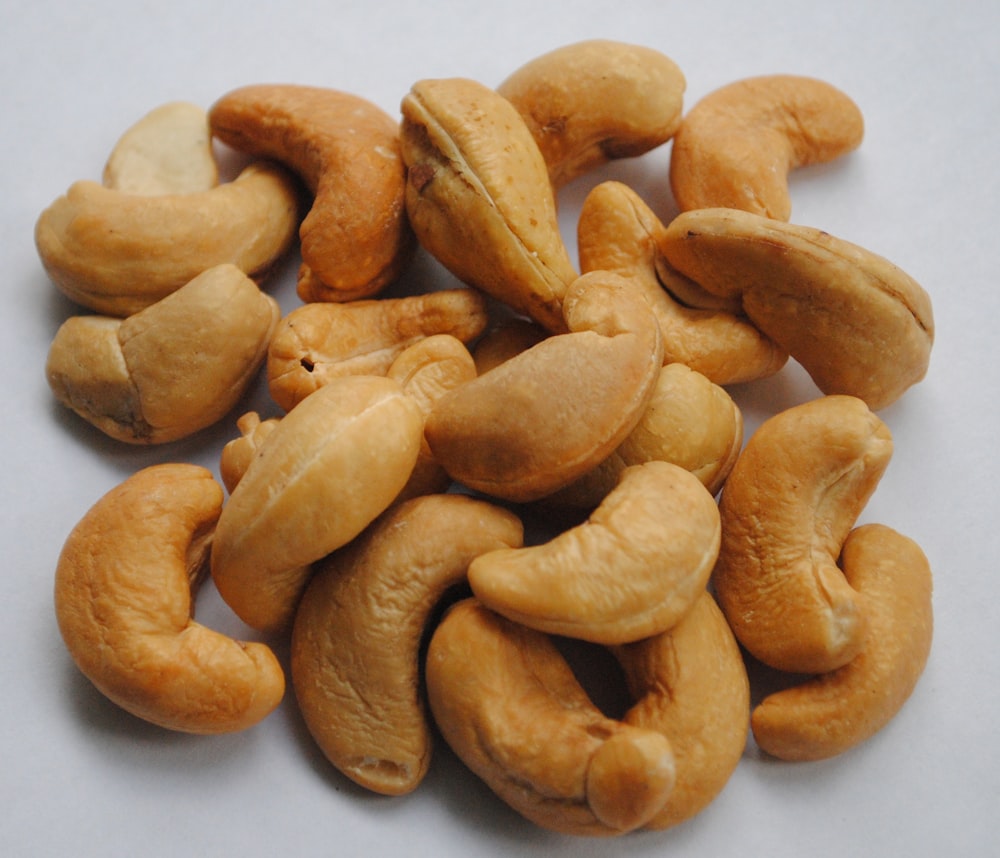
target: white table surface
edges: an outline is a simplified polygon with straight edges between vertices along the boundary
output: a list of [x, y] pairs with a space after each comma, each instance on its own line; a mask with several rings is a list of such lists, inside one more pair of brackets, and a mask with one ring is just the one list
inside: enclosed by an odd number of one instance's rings
[[[1000, 682], [997, 470], [998, 346], [1000, 67], [996, 58], [1000, 6], [981, 0], [898, 2], [604, 2], [406, 3], [234, 2], [15, 3], [6, 0], [0, 59], [3, 185], [0, 203], [3, 267], [0, 360], [3, 371], [2, 513], [4, 573], [0, 578], [0, 808], [0, 851], [9, 856], [356, 855], [557, 855], [852, 856], [983, 856], [1000, 850]], [[419, 78], [464, 76], [495, 85], [522, 62], [560, 45], [593, 36], [647, 44], [673, 57], [687, 76], [686, 106], [721, 84], [760, 73], [787, 72], [823, 77], [851, 94], [866, 115], [866, 137], [860, 149], [836, 164], [802, 171], [792, 181], [793, 221], [826, 229], [890, 258], [924, 285], [934, 302], [938, 334], [927, 379], [881, 414], [895, 435], [896, 455], [861, 520], [884, 522], [919, 541], [935, 573], [935, 638], [928, 666], [912, 697], [891, 725], [864, 745], [830, 762], [797, 765], [765, 760], [751, 746], [722, 795], [704, 813], [675, 830], [600, 841], [558, 836], [521, 821], [440, 747], [426, 781], [409, 797], [390, 799], [367, 794], [334, 771], [314, 748], [290, 697], [263, 724], [241, 734], [211, 739], [167, 733], [126, 715], [102, 698], [73, 667], [56, 629], [51, 595], [55, 560], [70, 529], [99, 496], [143, 465], [186, 460], [217, 468], [218, 451], [234, 433], [233, 417], [193, 438], [162, 447], [137, 449], [111, 442], [53, 402], [42, 369], [55, 328], [76, 309], [56, 291], [40, 267], [31, 235], [38, 213], [78, 178], [97, 179], [117, 135], [152, 107], [177, 98], [206, 105], [241, 84], [277, 81], [325, 85], [362, 95], [396, 115], [402, 94]], [[575, 182], [560, 197], [567, 244], [575, 255], [574, 216], [587, 188], [605, 177], [631, 182], [665, 218], [671, 211], [666, 148]], [[793, 365], [774, 380], [733, 390], [751, 429], [772, 412], [818, 394]], [[232, 634], [247, 634], [209, 587], [199, 601], [199, 619]], [[287, 311], [296, 305], [293, 261], [269, 287]], [[242, 406], [268, 409], [267, 394], [260, 386]]]

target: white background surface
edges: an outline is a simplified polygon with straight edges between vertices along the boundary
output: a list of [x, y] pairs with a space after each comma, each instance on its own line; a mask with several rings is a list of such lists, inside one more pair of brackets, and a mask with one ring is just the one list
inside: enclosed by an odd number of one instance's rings
[[[980, 856], [997, 853], [1000, 780], [997, 535], [998, 320], [1000, 76], [996, 53], [1000, 7], [985, 0], [950, 2], [632, 2], [340, 3], [170, 2], [2, 3], [0, 252], [3, 256], [0, 364], [3, 368], [2, 475], [3, 574], [0, 578], [0, 851], [11, 856], [429, 855], [511, 855], [544, 850], [548, 855], [861, 856]], [[523, 62], [562, 44], [595, 36], [647, 44], [671, 56], [687, 74], [687, 107], [716, 86], [757, 73], [790, 72], [825, 78], [856, 98], [867, 119], [861, 149], [835, 165], [803, 171], [792, 180], [793, 221], [824, 228], [890, 258], [924, 285], [934, 301], [938, 336], [928, 378], [882, 414], [895, 436], [896, 455], [862, 519], [886, 523], [921, 542], [935, 573], [935, 641], [925, 675], [895, 722], [867, 744], [831, 762], [795, 766], [761, 759], [751, 747], [721, 797], [700, 816], [676, 830], [600, 842], [559, 837], [520, 821], [440, 747], [427, 780], [409, 798], [387, 799], [366, 794], [331, 769], [313, 747], [290, 698], [260, 726], [237, 736], [202, 738], [166, 733], [129, 717], [101, 698], [73, 667], [58, 636], [52, 606], [53, 569], [66, 534], [99, 496], [140, 467], [160, 461], [194, 461], [216, 469], [218, 452], [235, 431], [231, 420], [190, 440], [150, 450], [116, 445], [53, 403], [42, 371], [56, 327], [75, 310], [45, 278], [31, 236], [37, 214], [77, 178], [97, 179], [117, 135], [155, 105], [180, 98], [208, 106], [221, 94], [244, 83], [291, 82], [331, 86], [365, 96], [396, 116], [401, 96], [421, 77], [467, 76], [493, 86]], [[617, 166], [566, 188], [560, 204], [568, 243], [575, 256], [574, 212], [589, 185], [608, 177], [631, 182], [664, 219], [672, 215], [664, 149], [633, 163]], [[817, 394], [792, 366], [776, 379], [733, 391], [751, 428], [772, 412]], [[209, 589], [198, 604], [200, 620], [234, 634], [247, 634]], [[293, 260], [270, 287], [286, 309], [296, 306]], [[258, 390], [245, 406], [268, 409], [266, 394]]]

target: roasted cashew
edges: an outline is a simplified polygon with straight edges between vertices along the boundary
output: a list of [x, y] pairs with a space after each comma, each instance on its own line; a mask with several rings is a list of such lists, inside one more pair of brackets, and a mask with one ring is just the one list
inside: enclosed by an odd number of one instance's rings
[[577, 279], [563, 301], [567, 334], [549, 336], [536, 345], [439, 399], [426, 420], [425, 435], [434, 457], [454, 479], [475, 490], [513, 501], [536, 500], [566, 485], [604, 460], [637, 424], [651, 395], [660, 370], [662, 346], [659, 331], [642, 298], [627, 288], [612, 274], [597, 272]]
[[222, 506], [223, 492], [208, 470], [193, 465], [167, 464], [145, 467], [105, 494], [74, 527], [60, 554], [55, 577], [55, 608], [60, 632], [72, 658], [87, 678], [110, 700], [140, 718], [169, 729], [195, 733], [224, 733], [248, 728], [268, 715], [281, 701], [285, 685], [282, 667], [265, 644], [238, 642], [192, 621], [192, 593], [202, 578], [213, 531]]
[[709, 580], [720, 545], [720, 516], [714, 498], [690, 472], [660, 460], [626, 468], [616, 486], [584, 523], [564, 531], [547, 542], [518, 549], [502, 549], [479, 556], [471, 564], [467, 575], [474, 594], [483, 604], [511, 620], [541, 631], [603, 644], [629, 643], [668, 630], [689, 610]]
[[643, 826], [666, 803], [675, 782], [674, 761], [670, 745], [660, 731], [631, 726], [604, 716], [588, 697], [550, 637], [502, 618], [471, 599], [454, 604], [433, 633], [426, 660], [427, 694], [434, 720], [454, 753], [508, 805], [537, 825], [565, 834], [608, 837]]
[[275, 417], [261, 420], [259, 413], [251, 411], [241, 415], [236, 422], [240, 435], [225, 444], [220, 455], [219, 468], [220, 476], [225, 487], [231, 493], [244, 474], [263, 443], [280, 422], [280, 418]]
[[669, 224], [659, 247], [672, 265], [711, 295], [738, 300], [753, 324], [800, 362], [823, 393], [857, 395], [876, 411], [892, 403], [926, 374], [935, 331], [930, 297], [913, 278], [881, 256], [815, 228], [796, 225], [733, 209], [705, 209], [681, 214]]
[[432, 738], [427, 718], [420, 669], [422, 639], [432, 611], [448, 590], [464, 582], [468, 563], [477, 555], [496, 548], [520, 546], [523, 536], [522, 523], [511, 511], [457, 493], [422, 496], [391, 508], [349, 545], [334, 553], [319, 566], [298, 607], [292, 633], [291, 674], [297, 699], [308, 728], [329, 761], [355, 782], [382, 794], [399, 795], [414, 790], [426, 774], [432, 751]]
[[840, 562], [848, 582], [858, 593], [858, 600], [867, 620], [868, 631], [864, 649], [843, 667], [794, 687], [768, 695], [753, 711], [751, 725], [757, 744], [768, 753], [787, 760], [815, 760], [835, 756], [870, 738], [890, 722], [908, 699], [925, 667], [933, 635], [932, 574], [926, 557], [914, 541], [885, 526], [872, 524], [853, 529], [844, 544]]
[[522, 65], [497, 87], [497, 92], [510, 101], [522, 115], [546, 162], [552, 184], [557, 188], [610, 160], [640, 155], [668, 141], [680, 126], [686, 82], [683, 73], [671, 59], [655, 49], [611, 40], [595, 39], [562, 46]]
[[830, 161], [860, 146], [865, 126], [861, 110], [846, 94], [822, 80], [780, 73], [736, 81], [707, 94], [685, 116], [672, 142], [670, 180], [674, 196], [681, 210], [721, 207], [740, 209], [787, 222], [791, 212], [788, 184], [788, 172], [797, 167]]
[[303, 301], [333, 300], [340, 301], [373, 296], [400, 275], [412, 257], [414, 237], [406, 220], [404, 200], [405, 172], [399, 150], [398, 122], [374, 104], [358, 96], [328, 88], [286, 84], [243, 86], [224, 95], [209, 109], [209, 121], [214, 134], [230, 146], [253, 155], [278, 160], [297, 172], [313, 195], [313, 203], [300, 228], [302, 264], [298, 292]]
[[534, 321], [517, 316], [508, 316], [500, 321], [477, 340], [472, 352], [478, 374], [480, 375], [533, 346], [548, 336], [548, 332]]
[[236, 267], [227, 263], [208, 270], [158, 302], [124, 320], [103, 316], [74, 316], [63, 322], [50, 348], [46, 364], [46, 378], [57, 399], [112, 438], [135, 444], [159, 444], [183, 438], [218, 421], [239, 401], [265, 359], [268, 343], [281, 314], [277, 303]]
[[759, 660], [778, 669], [800, 673], [821, 673], [837, 669], [854, 658], [865, 645], [866, 618], [854, 589], [849, 586], [836, 562], [845, 538], [874, 491], [892, 455], [893, 442], [888, 428], [860, 399], [844, 396], [828, 396], [785, 410], [766, 420], [751, 436], [728, 479], [721, 496], [722, 542], [712, 581], [719, 601], [739, 641]]
[[408, 170], [406, 205], [410, 221], [422, 246], [461, 281], [478, 288], [557, 333], [566, 331], [560, 303], [576, 274], [559, 230], [555, 199], [542, 154], [516, 108], [493, 90], [469, 79], [452, 79], [418, 81], [402, 101], [401, 151]]
[[408, 480], [419, 451], [424, 418], [417, 404], [393, 381], [383, 377], [355, 376], [336, 379], [304, 400], [275, 426], [233, 491], [219, 519], [211, 555], [211, 573], [221, 596], [248, 625], [261, 631], [280, 631], [288, 625], [315, 562], [354, 538], [392, 502]]

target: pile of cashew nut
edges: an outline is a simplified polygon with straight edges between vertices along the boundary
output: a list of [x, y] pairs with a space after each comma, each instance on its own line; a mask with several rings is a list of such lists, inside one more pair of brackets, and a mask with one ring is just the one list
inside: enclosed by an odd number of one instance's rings
[[[669, 58], [650, 48], [599, 39], [565, 46], [525, 64], [494, 88], [466, 78], [419, 80], [402, 99], [400, 121], [360, 97], [321, 87], [255, 84], [226, 93], [208, 110], [176, 103], [153, 110], [118, 140], [100, 182], [79, 181], [39, 216], [35, 238], [41, 261], [57, 287], [88, 311], [65, 321], [52, 342], [45, 373], [57, 400], [116, 440], [141, 446], [183, 439], [229, 416], [250, 384], [263, 373], [279, 416], [242, 413], [218, 461], [223, 488], [205, 467], [182, 463], [146, 466], [98, 500], [69, 535], [56, 566], [55, 616], [72, 659], [102, 693], [137, 716], [170, 729], [206, 734], [246, 729], [270, 714], [290, 687], [313, 738], [334, 767], [371, 791], [394, 796], [415, 790], [428, 770], [435, 733], [505, 802], [540, 827], [595, 837], [674, 826], [703, 810], [724, 788], [752, 737], [765, 753], [787, 760], [830, 758], [874, 736], [907, 701], [926, 663], [932, 635], [931, 570], [918, 544], [882, 524], [856, 525], [893, 453], [890, 429], [876, 414], [925, 376], [934, 335], [930, 299], [920, 285], [885, 258], [816, 228], [790, 223], [789, 170], [837, 157], [860, 145], [864, 125], [857, 105], [827, 82], [787, 74], [747, 79], [710, 93], [684, 115], [685, 76]], [[669, 184], [681, 213], [665, 225], [630, 186], [598, 181], [581, 207], [575, 264], [558, 229], [558, 190], [613, 159], [639, 155], [671, 141]], [[814, 380], [819, 395], [771, 416], [749, 437], [727, 386], [777, 374], [793, 358]], [[584, 689], [561, 643], [607, 648], [630, 696], [622, 712], [606, 714]], [[241, 643], [194, 622], [191, 604], [207, 575], [229, 608], [260, 635], [291, 640], [288, 666], [264, 643]], [[422, 251], [463, 284], [395, 298], [382, 296]], [[297, 246], [299, 307], [284, 316], [263, 289], [268, 273]], [[749, 658], [789, 674], [789, 687], [751, 705]], [[250, 162], [232, 181], [219, 181], [216, 144], [241, 151]], [[547, 522], [545, 536], [531, 539], [527, 520]]]

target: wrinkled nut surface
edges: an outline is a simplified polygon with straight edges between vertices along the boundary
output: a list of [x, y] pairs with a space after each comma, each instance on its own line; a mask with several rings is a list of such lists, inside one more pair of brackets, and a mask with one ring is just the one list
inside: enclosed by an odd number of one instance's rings
[[516, 108], [494, 90], [465, 78], [417, 81], [402, 101], [401, 150], [408, 170], [406, 205], [409, 219], [422, 246], [458, 279], [483, 291], [554, 332], [566, 331], [561, 306], [564, 293], [577, 276], [559, 231], [554, 193], [543, 156]]
[[859, 147], [865, 130], [862, 112], [852, 99], [831, 84], [813, 78], [784, 74], [751, 77], [731, 83], [706, 95], [686, 114], [674, 138], [671, 151], [670, 184], [681, 211], [715, 207], [736, 208], [787, 222], [791, 212], [787, 174], [797, 167], [831, 161]]
[[313, 195], [312, 206], [299, 227], [304, 272], [300, 273], [299, 294], [304, 301], [351, 300], [375, 295], [400, 275], [412, 257], [415, 242], [406, 218], [404, 201], [405, 171], [400, 155], [398, 123], [378, 106], [359, 96], [328, 88], [289, 84], [258, 84], [238, 88], [222, 96], [208, 111], [213, 134], [230, 146], [253, 155], [280, 161], [298, 174]]
[[933, 312], [929, 295], [913, 278], [881, 256], [818, 229], [788, 223], [733, 209], [707, 209], [682, 213], [670, 223], [660, 247], [672, 265], [713, 295], [740, 298], [743, 310], [755, 326], [799, 361], [823, 393], [857, 395], [876, 411], [890, 404], [926, 375], [934, 336]]
[[652, 48], [606, 39], [596, 39], [569, 44], [534, 58], [517, 69], [497, 87], [497, 92], [510, 101], [522, 115], [546, 162], [553, 186], [558, 188], [577, 177], [613, 159], [638, 156], [668, 141], [680, 126], [686, 82], [683, 73], [672, 59]]
[[766, 420], [748, 441], [726, 483], [721, 499], [722, 542], [713, 580], [716, 595], [738, 639], [757, 659], [775, 668], [796, 673], [824, 673], [845, 665], [864, 648], [866, 637], [866, 614], [837, 564], [843, 543], [881, 478], [893, 452], [890, 430], [860, 399], [844, 396], [827, 396], [786, 410]]
[[652, 393], [661, 365], [662, 344], [657, 326], [642, 298], [624, 287], [614, 275], [598, 272], [577, 279], [564, 299], [566, 334], [554, 335], [439, 399], [426, 420], [425, 436], [434, 457], [454, 479], [473, 489], [510, 501], [537, 500], [569, 483], [597, 465], [619, 445], [640, 418]]
[[165, 194], [186, 194], [207, 191], [219, 185], [219, 171], [212, 145], [207, 113], [201, 106], [185, 102], [170, 102], [154, 109], [141, 118], [120, 137], [106, 163], [102, 177], [103, 186], [125, 193], [150, 196]]
[[756, 743], [766, 752], [786, 760], [813, 760], [833, 757], [869, 739], [890, 722], [911, 695], [928, 659], [933, 631], [932, 574], [926, 557], [914, 541], [882, 525], [871, 524], [855, 528], [844, 543], [841, 563], [848, 583], [855, 588], [869, 627], [865, 648], [845, 666], [799, 685], [767, 696], [754, 710], [751, 723]]
[[449, 334], [464, 342], [470, 342], [486, 328], [488, 313], [484, 297], [473, 289], [457, 288], [402, 297], [361, 300], [342, 304], [315, 302], [294, 309], [282, 319], [272, 338], [268, 353], [267, 369], [269, 392], [278, 405], [288, 412], [304, 398], [334, 378], [346, 375], [385, 375], [394, 360], [408, 347], [430, 335]]
[[742, 758], [749, 730], [750, 696], [749, 681], [741, 653], [726, 619], [707, 590], [697, 599], [689, 612], [674, 626], [664, 633], [611, 650], [622, 667], [633, 704], [622, 718], [626, 723], [662, 732], [669, 742], [675, 757], [676, 783], [665, 805], [645, 825], [646, 829], [664, 830], [698, 815], [721, 793]]
[[279, 166], [263, 163], [249, 165], [235, 179], [204, 192], [150, 196], [123, 193], [86, 180], [76, 182], [41, 214], [35, 226], [35, 241], [43, 266], [58, 288], [72, 300], [99, 313], [127, 317], [169, 295], [207, 269], [228, 262], [259, 282], [293, 244], [298, 223], [298, 192], [294, 178]]
[[750, 381], [776, 374], [787, 362], [787, 352], [772, 339], [757, 329], [746, 316], [738, 298], [721, 299], [707, 293], [668, 264], [661, 248], [667, 228], [634, 190], [620, 182], [608, 181], [596, 186], [589, 192], [582, 205], [577, 229], [581, 271], [608, 270], [625, 277], [648, 301], [662, 331], [664, 343], [664, 363], [683, 363], [720, 385]]
[[240, 435], [225, 444], [220, 454], [219, 469], [221, 479], [228, 492], [232, 492], [255, 457], [262, 444], [280, 422], [280, 418], [269, 418], [262, 421], [258, 412], [247, 412], [239, 417], [236, 422]]
[[303, 596], [294, 621], [291, 650], [291, 673], [296, 696], [308, 728], [325, 755], [344, 774], [368, 789], [391, 796], [411, 792], [422, 781], [430, 762], [433, 742], [426, 712], [421, 672], [422, 639], [433, 610], [450, 589], [463, 583], [469, 562], [478, 554], [500, 547], [519, 547], [523, 537], [521, 522], [512, 512], [458, 493], [423, 496], [393, 507], [376, 520], [361, 536], [322, 562]]
[[59, 557], [55, 579], [55, 609], [61, 635], [78, 668], [110, 700], [140, 718], [169, 729], [195, 733], [225, 733], [248, 728], [268, 715], [282, 699], [285, 683], [282, 668], [270, 649], [261, 643], [241, 643], [192, 621], [192, 592], [202, 578], [212, 533], [222, 506], [223, 492], [207, 469], [185, 464], [166, 464], [142, 469], [105, 494], [72, 529]]
[[226, 264], [211, 268], [158, 302], [125, 319], [102, 316], [74, 316], [63, 322], [51, 345], [46, 364], [46, 378], [57, 400], [112, 438], [134, 444], [158, 444], [180, 439], [217, 422], [237, 404], [264, 361], [270, 337], [281, 315], [276, 301], [261, 291], [254, 282], [234, 266]]
[[502, 549], [479, 556], [471, 564], [467, 575], [474, 594], [484, 605], [515, 622], [541, 631], [602, 644], [626, 644], [670, 629], [690, 609], [708, 582], [720, 546], [720, 516], [715, 500], [690, 472], [666, 462], [653, 461], [624, 470], [619, 483], [584, 523], [564, 531], [547, 542], [518, 549]]
[[311, 574], [311, 565], [354, 538], [392, 502], [408, 480], [419, 451], [424, 415], [397, 383], [384, 377], [358, 376], [338, 379], [323, 387], [279, 421], [234, 489], [220, 517], [212, 547], [211, 570], [219, 594], [243, 621], [262, 632], [285, 630]]
[[674, 759], [669, 743], [660, 732], [631, 726], [604, 716], [591, 701], [552, 641], [546, 635], [501, 618], [472, 599], [453, 605], [433, 633], [426, 658], [427, 697], [437, 726], [455, 754], [507, 804], [536, 825], [565, 834], [608, 837], [641, 827], [664, 805], [674, 784]]

